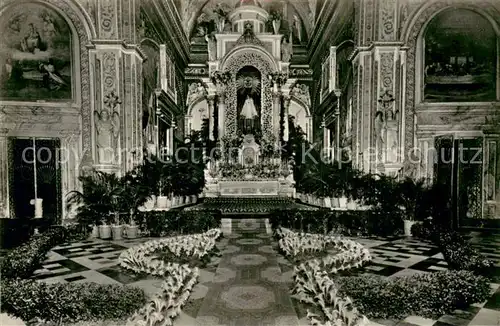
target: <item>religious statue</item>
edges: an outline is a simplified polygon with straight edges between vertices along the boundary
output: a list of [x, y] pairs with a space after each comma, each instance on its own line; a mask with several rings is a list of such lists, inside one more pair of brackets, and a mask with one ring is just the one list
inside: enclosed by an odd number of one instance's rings
[[114, 112], [110, 115], [108, 109], [103, 109], [100, 113], [96, 111], [94, 112], [95, 118], [95, 124], [97, 135], [96, 140], [98, 160], [98, 164], [110, 164], [114, 163], [115, 155], [115, 151], [117, 147], [117, 142], [119, 134], [120, 122], [118, 112]]
[[293, 25], [295, 34], [297, 37], [300, 43], [302, 43], [302, 33], [301, 22], [298, 16], [296, 15], [294, 15], [293, 18]]
[[288, 42], [285, 38], [281, 46], [281, 58], [284, 63], [290, 62], [292, 56], [293, 48], [293, 44]]
[[205, 36], [206, 42], [207, 40], [208, 53], [208, 57], [209, 61], [216, 61], [217, 59], [217, 42], [214, 33], [212, 33], [210, 34]]
[[253, 99], [248, 96], [245, 101], [240, 114], [240, 119], [244, 120], [242, 122], [242, 126], [243, 132], [248, 134], [255, 130], [255, 121], [258, 116], [258, 113], [253, 101]]
[[206, 91], [202, 83], [191, 83], [188, 90], [187, 100], [187, 104], [189, 105], [191, 104], [199, 98], [204, 97], [206, 93]]
[[385, 142], [384, 136], [385, 134], [385, 129], [386, 127], [384, 121], [383, 114], [381, 111], [377, 111], [375, 115], [375, 129], [376, 143], [377, 145], [386, 143]]
[[309, 86], [305, 84], [296, 84], [292, 89], [290, 94], [302, 101], [309, 107], [311, 106], [311, 101], [309, 89]]

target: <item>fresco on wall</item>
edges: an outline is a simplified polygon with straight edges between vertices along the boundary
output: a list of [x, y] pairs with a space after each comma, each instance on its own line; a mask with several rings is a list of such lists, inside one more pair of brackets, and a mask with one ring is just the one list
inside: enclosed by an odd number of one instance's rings
[[0, 63], [2, 68], [0, 72], [0, 98], [7, 100], [58, 100], [71, 98], [71, 55], [72, 51], [71, 40], [71, 31], [65, 20], [55, 12], [41, 5], [35, 4], [23, 4], [2, 15], [0, 28], [2, 32], [0, 36]]
[[496, 99], [496, 75], [497, 37], [489, 21], [479, 14], [469, 10], [461, 9], [454, 9], [445, 11], [432, 20], [426, 31], [425, 37], [424, 100], [428, 102], [457, 102], [490, 101]]

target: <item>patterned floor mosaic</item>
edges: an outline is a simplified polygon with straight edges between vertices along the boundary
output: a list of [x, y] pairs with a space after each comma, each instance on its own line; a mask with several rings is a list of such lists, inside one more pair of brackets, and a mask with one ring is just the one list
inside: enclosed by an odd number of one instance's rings
[[[282, 325], [284, 326], [307, 325], [306, 314], [288, 295], [288, 289], [292, 280], [293, 266], [276, 252], [276, 243], [267, 235], [262, 220], [233, 220], [233, 233], [219, 241], [217, 245], [222, 252], [222, 257], [214, 257], [209, 265], [200, 271], [200, 278], [180, 316], [175, 322], [175, 326], [262, 326]], [[44, 282], [95, 282], [105, 284], [121, 284], [140, 287], [150, 294], [157, 292], [162, 280], [152, 277], [138, 276], [123, 270], [119, 267], [118, 257], [123, 250], [149, 239], [113, 241], [91, 240], [62, 245], [50, 251], [42, 268], [32, 277]], [[354, 239], [369, 248], [374, 259], [365, 269], [366, 273], [392, 277], [437, 271], [447, 268], [446, 262], [436, 248], [430, 244], [407, 238], [395, 238], [387, 239]], [[460, 310], [433, 320], [412, 316], [402, 320], [372, 320], [372, 325], [397, 326], [481, 326], [500, 325], [500, 237], [476, 236], [471, 239], [475, 247], [495, 262], [498, 272], [498, 276], [491, 285], [491, 297], [485, 302], [473, 305], [464, 311]]]

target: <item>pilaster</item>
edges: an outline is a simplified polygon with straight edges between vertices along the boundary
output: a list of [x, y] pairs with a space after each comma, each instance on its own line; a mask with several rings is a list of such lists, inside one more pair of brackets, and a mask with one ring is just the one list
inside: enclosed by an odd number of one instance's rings
[[91, 101], [93, 115], [92, 124], [92, 155], [95, 168], [106, 172], [128, 171], [138, 163], [142, 157], [143, 142], [142, 137], [142, 88], [140, 88], [142, 77], [142, 67], [143, 55], [137, 49], [128, 47], [121, 42], [97, 41], [90, 51], [91, 77], [91, 92], [94, 96], [94, 101]]
[[215, 115], [214, 117], [215, 111], [215, 96], [213, 95], [209, 95], [208, 97], [207, 95], [208, 109], [209, 131], [209, 138], [210, 140], [214, 140], [214, 125]]
[[375, 74], [374, 70], [376, 69], [372, 51], [368, 50], [363, 50], [357, 54], [353, 61], [355, 69], [354, 74], [357, 78], [357, 87], [355, 90], [355, 99], [353, 104], [356, 115], [355, 121], [357, 137], [356, 138], [356, 146], [358, 150], [356, 154], [357, 158], [358, 166], [362, 171], [369, 172], [372, 170], [372, 165], [375, 161], [373, 158], [373, 148], [371, 140], [373, 136], [373, 129], [374, 107], [376, 100], [376, 95], [374, 95], [373, 81]]
[[0, 135], [0, 218], [7, 218], [10, 212], [9, 207], [9, 174], [8, 147], [8, 138], [4, 135]]

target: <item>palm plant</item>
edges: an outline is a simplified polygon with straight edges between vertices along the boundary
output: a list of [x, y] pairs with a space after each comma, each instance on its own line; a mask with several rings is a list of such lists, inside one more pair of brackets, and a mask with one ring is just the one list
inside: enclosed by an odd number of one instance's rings
[[417, 215], [417, 210], [421, 205], [425, 199], [425, 195], [427, 190], [426, 183], [425, 179], [414, 179], [410, 177], [406, 177], [401, 181], [399, 182], [396, 189], [400, 203], [404, 207], [406, 214], [406, 219], [414, 221]]
[[78, 179], [82, 182], [82, 191], [72, 191], [68, 193], [67, 206], [77, 205], [77, 218], [80, 224], [87, 225], [99, 225], [105, 223], [111, 223], [113, 217], [109, 214], [116, 211], [117, 207], [115, 198], [119, 197], [123, 191], [122, 183], [118, 177], [113, 174], [109, 174], [99, 171], [93, 171], [89, 175], [83, 176]]
[[121, 212], [128, 212], [130, 217], [130, 224], [133, 225], [137, 214], [138, 208], [144, 204], [152, 194], [151, 191], [152, 190], [144, 176], [142, 167], [139, 167], [126, 173], [122, 179], [123, 187], [123, 191], [119, 199], [120, 203]]

